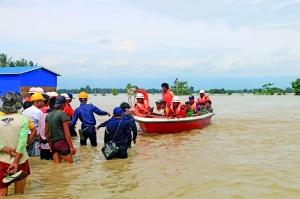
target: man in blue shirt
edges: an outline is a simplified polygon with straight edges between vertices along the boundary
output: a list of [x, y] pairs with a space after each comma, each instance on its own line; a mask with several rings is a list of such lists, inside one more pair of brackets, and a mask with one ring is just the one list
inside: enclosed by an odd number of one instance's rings
[[131, 131], [130, 129], [131, 123], [128, 119], [124, 119], [123, 115], [122, 117], [123, 111], [120, 107], [116, 107], [113, 111], [113, 117], [99, 125], [97, 128], [98, 129], [102, 127], [106, 127], [104, 138], [104, 143], [106, 144], [110, 142], [113, 142], [117, 145], [119, 149], [117, 154], [116, 155], [117, 158], [121, 158], [124, 159], [128, 157], [127, 148], [128, 150], [128, 140], [131, 140]]
[[[127, 102], [123, 102], [120, 104], [120, 108], [124, 111], [123, 112], [122, 116], [124, 120], [128, 120], [130, 123], [130, 127], [129, 132], [130, 130], [128, 142], [128, 147], [131, 148], [131, 142], [133, 141], [134, 145], [136, 143], [137, 133], [137, 128], [136, 123], [133, 117], [130, 113], [130, 106]], [[132, 135], [131, 133], [132, 131]]]
[[83, 145], [87, 145], [87, 139], [89, 139], [91, 143], [92, 146], [97, 146], [97, 139], [95, 126], [96, 124], [96, 120], [94, 114], [94, 113], [98, 115], [106, 115], [110, 116], [111, 115], [107, 112], [103, 111], [95, 106], [91, 104], [87, 104], [88, 94], [85, 92], [81, 92], [79, 95], [80, 106], [75, 110], [73, 117], [70, 123], [70, 127], [74, 127], [75, 126], [78, 119], [79, 118], [82, 123], [81, 128], [79, 131], [80, 137], [80, 144]]

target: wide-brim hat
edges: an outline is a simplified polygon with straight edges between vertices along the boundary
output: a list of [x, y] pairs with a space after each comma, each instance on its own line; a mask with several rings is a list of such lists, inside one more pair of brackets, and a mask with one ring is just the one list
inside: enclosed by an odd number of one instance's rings
[[14, 113], [21, 109], [23, 104], [22, 103], [22, 99], [20, 95], [15, 93], [9, 92], [2, 97], [2, 101], [3, 103], [1, 109], [2, 112], [7, 113]]

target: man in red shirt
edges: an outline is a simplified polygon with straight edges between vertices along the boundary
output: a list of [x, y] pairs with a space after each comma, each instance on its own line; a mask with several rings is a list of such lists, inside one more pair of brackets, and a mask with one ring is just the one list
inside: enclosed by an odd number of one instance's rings
[[[72, 94], [71, 94], [64, 93], [60, 95], [63, 96], [64, 96], [66, 100], [66, 105], [63, 111], [65, 112], [70, 119], [71, 120], [74, 114], [74, 111], [70, 103], [72, 102], [73, 96]], [[72, 137], [76, 137], [77, 135], [77, 133], [73, 127], [70, 127], [69, 130]]]

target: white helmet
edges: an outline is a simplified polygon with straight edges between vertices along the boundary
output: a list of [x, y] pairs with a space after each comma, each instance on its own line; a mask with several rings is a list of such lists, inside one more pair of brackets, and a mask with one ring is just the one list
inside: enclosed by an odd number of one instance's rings
[[70, 98], [68, 94], [64, 93], [63, 94], [59, 95], [65, 97], [66, 100], [70, 100]]
[[32, 87], [29, 89], [29, 93], [32, 94], [36, 92], [36, 87]]
[[205, 94], [205, 89], [204, 91], [203, 89], [198, 92], [201, 94]]
[[174, 96], [172, 100], [172, 102], [180, 102], [180, 98], [178, 96]]
[[35, 92], [37, 93], [44, 94], [44, 90], [40, 87], [36, 87], [38, 88], [35, 88]]
[[57, 97], [58, 95], [58, 93], [56, 92], [48, 92], [45, 94], [52, 98], [53, 97]]
[[144, 99], [145, 98], [143, 94], [141, 93], [137, 93], [136, 98], [139, 99]]

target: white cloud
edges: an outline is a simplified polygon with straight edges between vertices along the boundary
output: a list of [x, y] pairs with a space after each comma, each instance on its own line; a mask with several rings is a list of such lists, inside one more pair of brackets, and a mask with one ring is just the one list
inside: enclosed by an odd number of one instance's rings
[[[206, 73], [212, 76], [230, 74], [241, 75], [280, 75], [284, 69], [295, 69], [285, 71], [287, 75], [292, 75], [299, 70], [300, 56], [300, 32], [299, 25], [289, 19], [285, 21], [277, 21], [283, 19], [274, 12], [263, 11], [264, 6], [274, 5], [273, 9], [283, 9], [299, 2], [300, 0], [277, 1], [263, 0], [240, 1], [234, 0], [228, 0], [207, 2], [193, 1], [189, 3], [181, 1], [174, 1], [174, 7], [167, 9], [170, 4], [160, 1], [139, 1], [140, 6], [134, 5], [128, 1], [122, 1], [114, 0], [109, 2], [87, 1], [82, 0], [70, 1], [39, 1], [30, 0], [22, 3], [18, 1], [6, 1], [0, 7], [0, 18], [4, 19], [0, 28], [0, 50], [7, 51], [14, 56], [27, 57], [41, 64], [52, 66], [67, 76], [78, 75], [96, 76], [102, 73], [108, 76], [115, 75], [123, 75], [126, 70], [133, 76], [141, 74], [145, 76], [163, 75], [168, 72], [179, 73], [190, 75]], [[244, 13], [251, 13], [251, 25], [244, 23]], [[299, 13], [292, 13], [295, 17], [299, 19]], [[178, 15], [190, 15], [189, 19]], [[213, 17], [201, 15], [206, 12]], [[232, 4], [229, 9], [228, 3]], [[282, 63], [286, 63], [283, 68]]]
[[125, 41], [121, 41], [116, 47], [116, 50], [130, 53], [135, 52], [137, 51], [137, 47], [134, 41], [130, 40], [123, 40]]
[[298, 3], [300, 3], [300, 0], [285, 0], [281, 1], [282, 2], [276, 4], [271, 7], [271, 10], [280, 10], [290, 6], [292, 6]]

